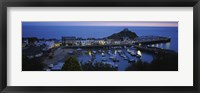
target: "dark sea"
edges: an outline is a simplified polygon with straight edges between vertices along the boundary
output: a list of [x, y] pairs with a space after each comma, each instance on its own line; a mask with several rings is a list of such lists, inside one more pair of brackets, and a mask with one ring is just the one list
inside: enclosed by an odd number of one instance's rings
[[[117, 33], [121, 31], [125, 28], [127, 28], [132, 31], [136, 33], [139, 36], [145, 36], [149, 35], [160, 36], [171, 37], [171, 42], [169, 43], [167, 43], [167, 47], [163, 46], [163, 48], [167, 48], [173, 50], [177, 52], [178, 50], [178, 27], [124, 27], [104, 26], [22, 26], [22, 36], [25, 37], [32, 37], [43, 38], [47, 39], [52, 38], [61, 39], [62, 36], [73, 36], [85, 38], [103, 38], [112, 35], [113, 33]], [[152, 46], [155, 46], [162, 47], [163, 44], [157, 45], [156, 44]]]

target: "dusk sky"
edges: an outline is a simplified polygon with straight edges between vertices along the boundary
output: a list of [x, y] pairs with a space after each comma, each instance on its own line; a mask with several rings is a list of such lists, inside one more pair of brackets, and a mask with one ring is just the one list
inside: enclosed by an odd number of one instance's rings
[[81, 22], [77, 22], [73, 21], [75, 22], [23, 22], [23, 26], [141, 26], [156, 27], [176, 27], [178, 26], [178, 22], [152, 22], [148, 21], [150, 22], [140, 21], [129, 22], [125, 22], [121, 21], [123, 22], [117, 21], [116, 22], [112, 21], [113, 22], [107, 21], [108, 22], [104, 21], [98, 21], [100, 22], [94, 21], [87, 22], [85, 21]]
[[[161, 22], [153, 22], [147, 21], [149, 22], [141, 21], [132, 21], [134, 22], [128, 21], [127, 22], [121, 21], [97, 21], [90, 21], [88, 22], [84, 21], [80, 22], [82, 21], [74, 22], [76, 21], [66, 22], [55, 22], [51, 21], [53, 22], [22, 22], [22, 36], [25, 37], [29, 37], [48, 38], [61, 38], [61, 36], [73, 36], [85, 38], [93, 37], [97, 38], [101, 38], [106, 37], [114, 33], [120, 32], [121, 31], [125, 28], [127, 28], [139, 35], [149, 35], [154, 34], [150, 31], [154, 30], [167, 31], [169, 31], [170, 28], [178, 28], [178, 23], [177, 21]], [[153, 33], [159, 35], [161, 35], [158, 33]]]

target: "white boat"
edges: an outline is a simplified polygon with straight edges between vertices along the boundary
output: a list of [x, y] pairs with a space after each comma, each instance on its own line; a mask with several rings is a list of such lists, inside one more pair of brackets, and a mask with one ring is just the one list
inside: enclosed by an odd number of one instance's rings
[[113, 65], [117, 68], [118, 68], [118, 65], [117, 64]]
[[104, 53], [100, 54], [103, 56], [101, 57], [105, 57], [105, 54]]
[[53, 64], [49, 64], [49, 66], [51, 69], [54, 65]]
[[117, 57], [111, 56], [110, 55], [110, 59], [115, 59]]
[[123, 54], [121, 54], [121, 57], [125, 58], [126, 56]]
[[135, 59], [129, 59], [128, 63], [129, 62], [135, 62]]
[[61, 70], [63, 65], [64, 65], [64, 61], [63, 63], [59, 63], [52, 67], [51, 70], [56, 71], [57, 71]]
[[95, 54], [98, 52], [94, 51], [92, 52]]
[[128, 58], [126, 57], [124, 57], [124, 60], [128, 60]]
[[121, 53], [123, 51], [121, 50], [117, 50], [118, 53]]
[[81, 51], [83, 49], [79, 48], [78, 47], [77, 51]]
[[118, 54], [122, 57], [123, 57], [123, 54], [121, 53]]
[[85, 50], [83, 51], [82, 52], [82, 53], [87, 54], [89, 52]]
[[88, 62], [93, 62], [90, 60], [88, 60]]
[[111, 50], [108, 50], [108, 54], [111, 55], [112, 55]]
[[106, 57], [102, 57], [102, 61], [107, 61]]
[[111, 66], [112, 67], [118, 67], [118, 65], [113, 62], [104, 62], [102, 63], [107, 64]]
[[66, 53], [70, 54], [73, 54], [73, 51], [69, 51]]
[[111, 60], [113, 60], [113, 62], [118, 62], [120, 61], [116, 58], [115, 58]]
[[131, 50], [129, 49], [126, 50], [128, 51], [126, 52], [131, 53]]
[[133, 51], [129, 53], [133, 56], [136, 56], [137, 54], [137, 53]]

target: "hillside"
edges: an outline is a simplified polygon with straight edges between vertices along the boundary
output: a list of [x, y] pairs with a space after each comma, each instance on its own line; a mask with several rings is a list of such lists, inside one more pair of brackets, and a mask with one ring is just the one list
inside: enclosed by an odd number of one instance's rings
[[124, 37], [128, 37], [129, 39], [133, 39], [137, 37], [138, 37], [136, 33], [129, 30], [130, 29], [125, 28], [125, 29], [118, 33], [112, 34], [113, 35], [106, 37], [109, 39], [114, 39], [119, 40], [123, 38]]

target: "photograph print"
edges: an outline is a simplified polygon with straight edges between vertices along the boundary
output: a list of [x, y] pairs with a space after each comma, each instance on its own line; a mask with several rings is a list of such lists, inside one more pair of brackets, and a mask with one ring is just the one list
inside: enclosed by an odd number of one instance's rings
[[178, 21], [57, 21], [22, 21], [22, 71], [178, 71]]

